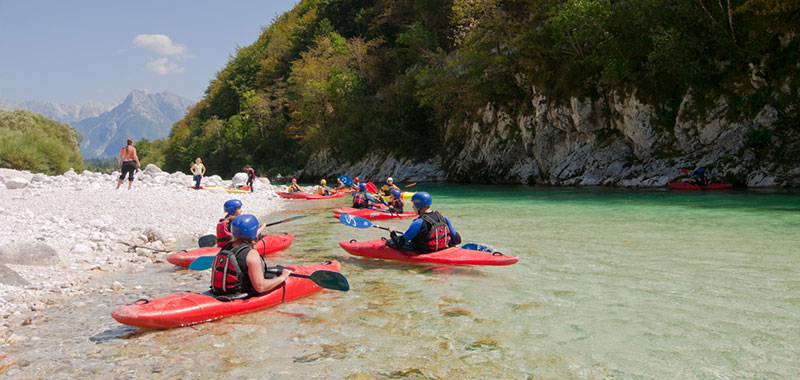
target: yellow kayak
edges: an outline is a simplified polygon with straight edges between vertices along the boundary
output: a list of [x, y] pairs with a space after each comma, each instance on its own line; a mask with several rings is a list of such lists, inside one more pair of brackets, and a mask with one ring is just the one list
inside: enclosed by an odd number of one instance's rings
[[[402, 199], [411, 199], [416, 192], [401, 192], [401, 195]], [[381, 196], [382, 199], [386, 201], [391, 201], [391, 195], [387, 196]]]

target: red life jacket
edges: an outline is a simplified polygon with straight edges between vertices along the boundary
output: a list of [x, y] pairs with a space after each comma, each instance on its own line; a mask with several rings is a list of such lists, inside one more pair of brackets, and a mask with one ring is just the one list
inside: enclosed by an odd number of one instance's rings
[[421, 252], [430, 252], [440, 250], [448, 247], [450, 240], [450, 231], [446, 220], [439, 212], [435, 211], [430, 213], [426, 213], [420, 216], [423, 222], [419, 232], [412, 240], [414, 247]]
[[404, 208], [404, 204], [402, 200], [402, 199], [397, 198], [399, 199], [392, 200], [389, 206], [397, 213], [403, 213]]
[[370, 205], [365, 193], [360, 191], [353, 194], [353, 208], [368, 208]]
[[[234, 247], [232, 243], [228, 243], [216, 254], [212, 267], [211, 286], [212, 292], [216, 295], [243, 293], [256, 294], [255, 290], [250, 280], [246, 260], [247, 255], [253, 246], [249, 244], [244, 244]], [[266, 268], [266, 263], [263, 257], [259, 254], [261, 260], [262, 270]]]
[[227, 220], [224, 218], [218, 222], [216, 230], [217, 240], [216, 238], [217, 246], [221, 248], [231, 241], [232, 241], [233, 237], [232, 233], [230, 231], [230, 225], [233, 220]]

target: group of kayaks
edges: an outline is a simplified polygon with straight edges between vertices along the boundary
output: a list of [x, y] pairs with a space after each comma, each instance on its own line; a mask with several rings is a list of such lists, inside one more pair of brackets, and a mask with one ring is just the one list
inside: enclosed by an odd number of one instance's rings
[[[119, 306], [112, 311], [112, 317], [119, 322], [128, 325], [149, 328], [169, 328], [206, 322], [237, 314], [253, 311], [285, 302], [322, 290], [315, 282], [305, 278], [289, 277], [282, 285], [268, 292], [252, 297], [236, 297], [216, 296], [209, 291], [202, 293], [178, 292], [154, 299], [140, 299], [130, 304]], [[340, 247], [352, 255], [370, 258], [427, 264], [448, 265], [489, 265], [494, 266], [511, 265], [519, 261], [519, 256], [508, 256], [490, 249], [463, 246], [453, 247], [427, 254], [418, 254], [397, 249], [387, 246], [384, 239], [359, 242], [354, 240], [339, 242]], [[388, 212], [385, 206], [376, 204], [374, 209], [358, 209], [344, 207], [333, 210], [334, 217], [340, 218], [342, 214], [371, 219], [391, 219], [417, 217], [412, 211], [399, 214]], [[213, 246], [175, 252], [168, 255], [167, 261], [177, 266], [188, 267], [199, 260], [214, 260], [220, 248]], [[294, 240], [294, 235], [288, 234], [266, 235], [254, 244], [254, 248], [264, 256], [288, 248]], [[340, 262], [328, 261], [320, 264], [286, 266], [295, 274], [310, 276], [317, 271], [340, 271]], [[277, 193], [281, 196], [289, 195], [294, 199], [318, 199], [341, 198], [345, 192], [341, 191], [327, 197], [306, 193]]]
[[[230, 194], [243, 193], [250, 193], [250, 186], [245, 186], [234, 188], [230, 188], [213, 185], [209, 185], [207, 186], [201, 186], [199, 190], [223, 190]], [[187, 186], [192, 189], [195, 189], [195, 186]]]

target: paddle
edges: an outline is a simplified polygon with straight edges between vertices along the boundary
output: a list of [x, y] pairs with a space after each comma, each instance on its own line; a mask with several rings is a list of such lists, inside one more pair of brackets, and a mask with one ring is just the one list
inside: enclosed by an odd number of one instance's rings
[[345, 213], [341, 214], [339, 219], [341, 223], [349, 226], [362, 229], [372, 227], [389, 231], [389, 228], [373, 224], [367, 219], [361, 217], [355, 216]]
[[416, 185], [418, 183], [416, 182], [413, 183], [408, 185], [403, 186], [406, 188], [408, 188]]
[[[338, 272], [323, 270], [318, 270], [309, 275], [293, 273], [289, 276], [309, 279], [316, 284], [321, 287], [334, 290], [349, 291], [349, 284], [345, 276]], [[190, 270], [203, 270], [210, 269], [216, 256], [201, 256], [194, 260], [189, 267]], [[281, 275], [283, 267], [279, 267], [275, 268], [267, 268], [267, 273], [271, 273], [277, 275]]]
[[[372, 227], [389, 231], [387, 227], [376, 225], [372, 223], [367, 219], [351, 215], [345, 213], [340, 215], [340, 222], [351, 227], [362, 228], [362, 229]], [[495, 250], [489, 246], [475, 243], [468, 243], [461, 246], [460, 248], [470, 250], [493, 253]], [[398, 231], [398, 235], [403, 233]]]
[[[216, 243], [216, 235], [210, 234], [201, 237], [198, 241], [199, 247], [213, 247]], [[298, 216], [293, 216], [289, 218], [275, 222], [263, 225], [259, 229], [266, 227], [275, 225], [287, 222], [306, 217], [308, 215], [296, 215]]]
[[366, 187], [368, 192], [373, 193], [378, 193], [378, 189], [371, 181], [366, 183]]
[[344, 184], [349, 187], [353, 185], [353, 181], [348, 177], [345, 175], [343, 174], [339, 176], [339, 180]]

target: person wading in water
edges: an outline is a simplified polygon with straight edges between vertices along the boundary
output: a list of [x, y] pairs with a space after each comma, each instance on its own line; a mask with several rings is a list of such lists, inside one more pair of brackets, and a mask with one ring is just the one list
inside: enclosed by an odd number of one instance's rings
[[124, 180], [126, 174], [127, 172], [129, 181], [128, 190], [130, 190], [134, 179], [134, 174], [136, 170], [140, 165], [140, 163], [136, 151], [136, 149], [133, 145], [133, 139], [129, 138], [125, 147], [121, 148], [118, 158], [118, 167], [121, 171], [121, 172], [116, 189], [118, 189]]

